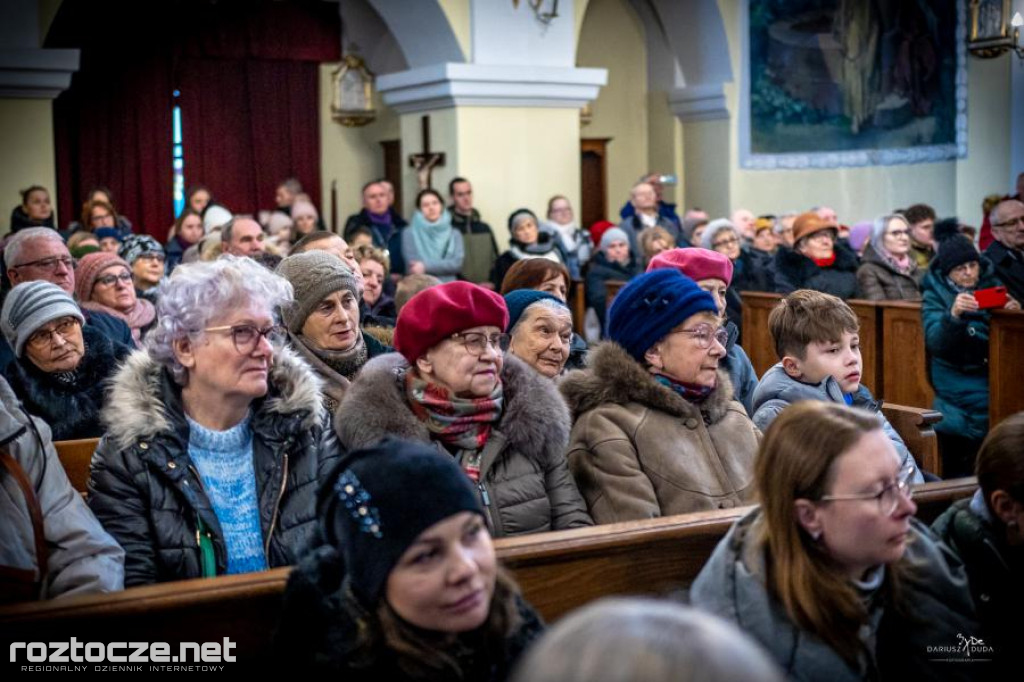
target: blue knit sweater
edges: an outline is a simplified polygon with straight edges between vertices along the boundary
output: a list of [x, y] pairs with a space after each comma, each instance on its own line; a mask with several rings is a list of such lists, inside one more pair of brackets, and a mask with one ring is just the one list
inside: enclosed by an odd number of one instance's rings
[[222, 530], [228, 554], [227, 569], [228, 574], [262, 571], [267, 568], [257, 500], [253, 459], [253, 435], [250, 425], [251, 413], [239, 424], [225, 431], [210, 430], [189, 419], [189, 454], [199, 473], [204, 490], [209, 498]]

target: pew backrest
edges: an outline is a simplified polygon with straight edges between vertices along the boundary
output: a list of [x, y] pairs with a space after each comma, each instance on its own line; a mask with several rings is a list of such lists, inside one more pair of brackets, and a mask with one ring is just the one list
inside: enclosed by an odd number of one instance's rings
[[997, 310], [992, 312], [990, 330], [990, 355], [989, 359], [990, 401], [989, 406], [990, 428], [994, 427], [1004, 419], [1016, 413], [1024, 410], [1024, 311], [1015, 311]]
[[84, 493], [87, 487], [87, 482], [89, 477], [91, 460], [99, 442], [99, 438], [53, 441], [59, 459], [74, 489], [79, 492]]

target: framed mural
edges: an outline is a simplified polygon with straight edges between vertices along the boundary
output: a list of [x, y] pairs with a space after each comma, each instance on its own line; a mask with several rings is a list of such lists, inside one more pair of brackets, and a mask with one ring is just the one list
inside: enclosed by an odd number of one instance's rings
[[931, 162], [966, 156], [966, 14], [963, 0], [746, 0], [743, 63], [745, 91], [741, 93], [740, 134], [740, 163], [746, 169], [817, 168]]

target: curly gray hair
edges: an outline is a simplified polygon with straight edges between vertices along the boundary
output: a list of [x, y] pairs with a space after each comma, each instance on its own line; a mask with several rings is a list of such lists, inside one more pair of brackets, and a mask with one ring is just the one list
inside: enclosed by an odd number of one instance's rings
[[145, 345], [152, 358], [169, 369], [179, 385], [187, 385], [187, 373], [174, 354], [174, 342], [186, 337], [197, 338], [211, 321], [226, 311], [250, 306], [254, 304], [264, 306], [277, 320], [280, 307], [292, 303], [294, 290], [289, 282], [246, 257], [224, 256], [214, 261], [183, 264], [176, 268], [170, 278], [160, 285], [157, 308], [158, 322], [145, 339]]

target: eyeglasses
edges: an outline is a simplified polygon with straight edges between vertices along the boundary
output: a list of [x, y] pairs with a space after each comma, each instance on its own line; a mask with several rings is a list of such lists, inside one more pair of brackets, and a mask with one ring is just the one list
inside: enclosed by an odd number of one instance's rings
[[493, 334], [489, 336], [483, 333], [477, 332], [454, 333], [451, 337], [454, 341], [461, 342], [469, 353], [478, 356], [482, 355], [486, 350], [488, 345], [500, 353], [507, 349], [509, 344], [509, 336], [503, 333]]
[[739, 243], [739, 239], [735, 235], [724, 240], [719, 241], [712, 244], [712, 248], [716, 249], [727, 246], [731, 246]]
[[670, 334], [683, 333], [690, 334], [700, 349], [710, 349], [712, 339], [724, 348], [728, 342], [729, 334], [727, 330], [722, 327], [714, 328], [708, 324], [700, 324], [692, 329], [683, 329], [670, 332]]
[[80, 321], [77, 318], [69, 317], [58, 321], [52, 329], [40, 329], [33, 333], [27, 340], [26, 345], [34, 350], [41, 351], [52, 347], [53, 337], [58, 335], [66, 342]]
[[825, 495], [818, 499], [824, 502], [835, 501], [876, 500], [881, 514], [885, 516], [890, 516], [896, 511], [902, 498], [913, 499], [913, 489], [910, 485], [910, 481], [914, 474], [914, 466], [909, 464], [899, 472], [896, 480], [887, 484], [877, 493], [872, 493], [841, 495]]
[[896, 238], [905, 237], [909, 236], [909, 231], [904, 229], [899, 230], [894, 230], [888, 233], [888, 237], [889, 236]]
[[1015, 226], [1019, 226], [1024, 229], [1024, 216], [1018, 216], [998, 223], [994, 223], [993, 227], [1004, 229], [1010, 228]]
[[160, 253], [151, 252], [142, 254], [137, 257], [139, 259], [149, 260], [153, 260], [161, 262], [165, 262], [165, 255]]
[[51, 257], [12, 266], [12, 268], [35, 267], [48, 272], [54, 272], [57, 268], [58, 264], [62, 264], [66, 269], [72, 269], [74, 262], [73, 258], [69, 256], [61, 256], [59, 257]]
[[95, 280], [96, 285], [101, 285], [106, 287], [115, 285], [118, 281], [128, 283], [132, 282], [132, 274], [128, 272], [123, 272], [117, 276], [112, 274], [99, 277]]
[[272, 346], [282, 346], [286, 335], [285, 327], [278, 325], [272, 325], [264, 328], [260, 328], [250, 324], [231, 325], [206, 328], [202, 331], [209, 332], [230, 332], [236, 350], [243, 355], [250, 354], [255, 351], [261, 338], [265, 337]]

